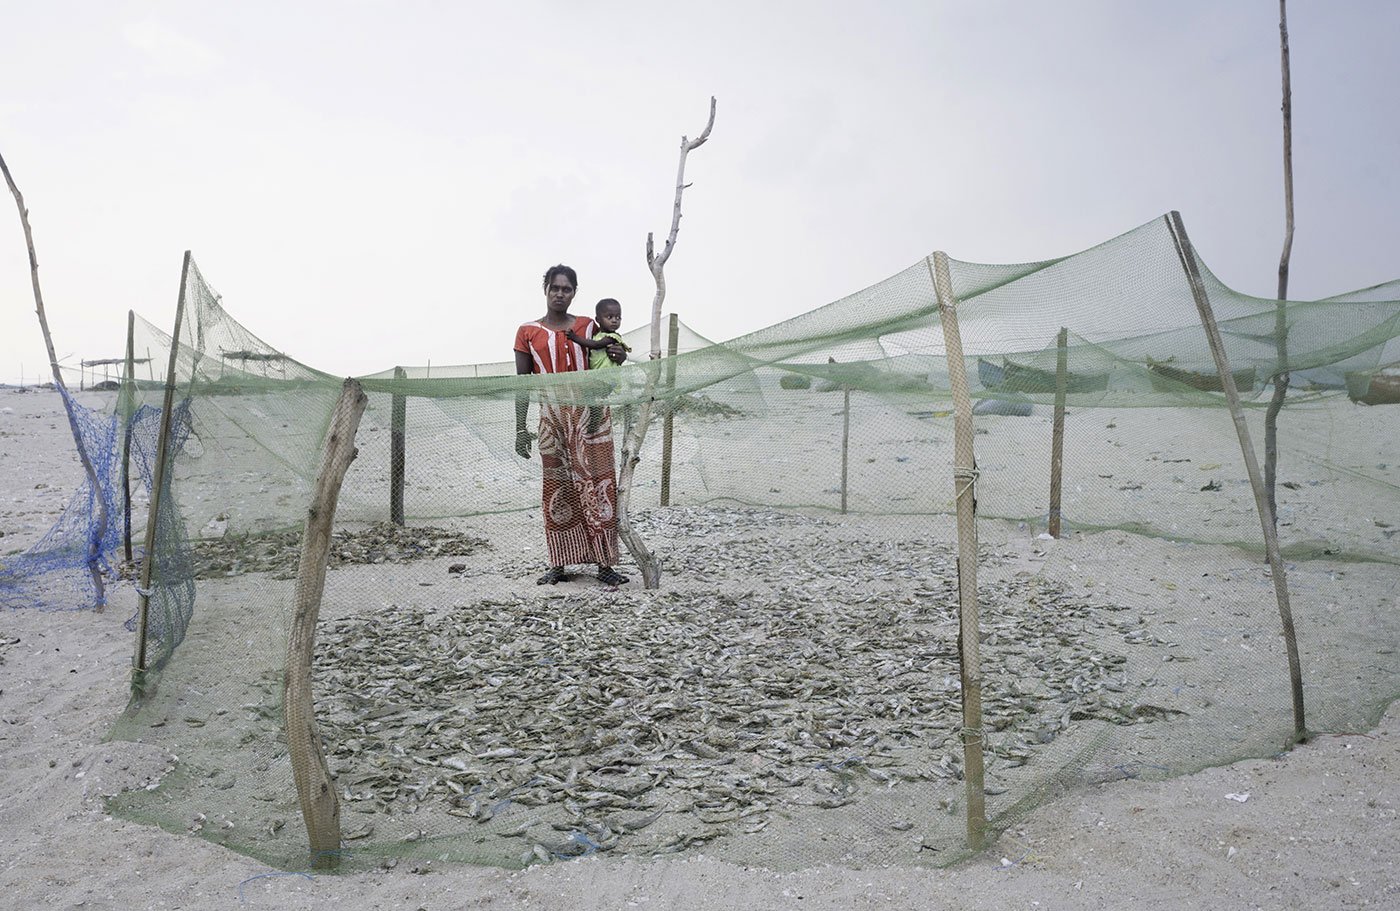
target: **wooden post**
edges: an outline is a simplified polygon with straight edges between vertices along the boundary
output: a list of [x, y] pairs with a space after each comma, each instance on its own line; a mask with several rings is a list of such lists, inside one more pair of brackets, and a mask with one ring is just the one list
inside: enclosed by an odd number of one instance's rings
[[136, 405], [134, 369], [134, 311], [129, 310], [125, 370], [121, 398], [124, 406], [117, 409], [124, 425], [122, 451], [121, 478], [124, 522], [123, 535], [124, 559], [129, 565], [133, 558], [131, 536], [130, 450], [132, 426]]
[[850, 416], [850, 389], [843, 386], [843, 410], [841, 488], [841, 513], [846, 514], [848, 510], [848, 476], [849, 454]]
[[1291, 150], [1291, 83], [1286, 12], [1286, 0], [1279, 0], [1282, 90], [1284, 199], [1285, 203], [1285, 234], [1278, 272], [1275, 336], [1278, 363], [1272, 381], [1273, 389], [1264, 424], [1264, 482], [1270, 510], [1276, 525], [1277, 423], [1278, 416], [1285, 401], [1290, 380], [1288, 365], [1288, 331], [1286, 302], [1292, 242], [1294, 234], [1294, 210]]
[[981, 850], [986, 830], [980, 654], [979, 611], [977, 589], [976, 465], [971, 401], [947, 256], [939, 251], [926, 260], [937, 296], [954, 407], [955, 452], [953, 469], [958, 529], [959, 647], [961, 682], [967, 832], [970, 849]]
[[[401, 391], [395, 391], [392, 395], [391, 415], [390, 508], [391, 522], [399, 526], [404, 526], [405, 445], [406, 421], [406, 398]], [[394, 367], [394, 378], [396, 382], [406, 379], [406, 372], [400, 367]]]
[[1062, 327], [1058, 333], [1055, 401], [1052, 434], [1052, 445], [1048, 533], [1056, 539], [1061, 536], [1061, 515], [1062, 471], [1065, 403], [1067, 391], [1067, 329]]
[[[840, 511], [843, 515], [848, 513], [848, 470], [850, 407], [850, 389], [843, 384], [841, 387], [843, 392], [843, 415], [840, 482]], [[828, 364], [837, 364], [835, 358], [829, 356]]]
[[311, 687], [311, 671], [316, 629], [324, 588], [333, 524], [342, 481], [357, 453], [353, 441], [368, 400], [358, 381], [345, 379], [323, 447], [321, 462], [306, 520], [294, 596], [294, 614], [289, 638], [283, 692], [285, 729], [299, 801], [308, 834], [312, 868], [330, 869], [339, 865], [341, 836], [338, 796], [326, 762], [315, 718]]
[[138, 595], [138, 606], [136, 618], [136, 647], [132, 683], [133, 692], [139, 695], [144, 692], [147, 663], [147, 641], [149, 604], [158, 524], [166, 466], [181, 328], [186, 299], [186, 284], [192, 257], [188, 249], [184, 254], [174, 327], [171, 338], [171, 346], [158, 435], [156, 457], [152, 472], [152, 487], [148, 507], [148, 514]]
[[1230, 370], [1223, 342], [1181, 216], [1174, 209], [1166, 219], [1200, 316], [1237, 434], [1260, 520], [1286, 647], [1290, 675], [1295, 726], [1294, 742], [1302, 742], [1307, 737], [1300, 663], [1285, 571], [1280, 555], [1275, 521], [1267, 496], [1234, 379]]
[[666, 375], [667, 405], [663, 421], [660, 506], [670, 506], [670, 485], [671, 481], [674, 410], [675, 400], [675, 358], [678, 352], [679, 324], [677, 314], [673, 312], [669, 315], [668, 342], [666, 357]]

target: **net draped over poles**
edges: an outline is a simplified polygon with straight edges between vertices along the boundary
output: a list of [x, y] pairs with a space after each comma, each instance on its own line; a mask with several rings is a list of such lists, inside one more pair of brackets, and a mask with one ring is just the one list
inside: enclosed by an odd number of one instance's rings
[[[662, 590], [604, 590], [586, 573], [558, 587], [534, 585], [545, 564], [538, 461], [515, 454], [515, 397], [561, 401], [608, 408], [620, 431], [657, 362], [583, 374], [515, 377], [512, 363], [394, 368], [358, 379], [369, 399], [339, 498], [312, 676], [317, 722], [340, 803], [344, 868], [433, 860], [517, 866], [603, 852], [645, 856], [690, 850], [782, 869], [817, 864], [947, 863], [965, 852], [957, 631], [958, 604], [948, 367], [929, 265], [922, 260], [868, 288], [757, 332], [716, 344], [681, 325], [677, 351], [655, 388], [673, 422], [670, 507], [659, 507], [661, 433], [648, 434], [632, 497], [637, 527], [663, 562]], [[1031, 264], [949, 263], [974, 407], [986, 809], [993, 835], [1067, 787], [1125, 777], [1160, 778], [1283, 749], [1292, 735], [1288, 671], [1250, 488], [1198, 310], [1166, 225], [1161, 218], [1080, 254]], [[113, 733], [166, 745], [181, 761], [156, 789], [114, 797], [113, 812], [215, 840], [285, 868], [305, 867], [307, 849], [281, 723], [281, 688], [301, 528], [340, 379], [304, 365], [245, 330], [191, 267], [179, 351], [169, 494], [155, 553], [150, 687]], [[1391, 583], [1399, 561], [1400, 464], [1393, 447], [1399, 410], [1352, 401], [1383, 393], [1400, 355], [1400, 286], [1286, 305], [1291, 393], [1280, 420], [1279, 534], [1289, 572], [1311, 731], [1365, 730], [1400, 690], [1400, 623]], [[1251, 429], [1261, 424], [1275, 362], [1276, 303], [1228, 289], [1201, 269]], [[1045, 536], [1052, 418], [1060, 362], [1065, 399], [1061, 541]], [[139, 322], [135, 350], [162, 364], [173, 340]], [[402, 525], [389, 521], [394, 438], [402, 439]], [[163, 382], [138, 382], [127, 416], [159, 405]]]
[[[85, 475], [57, 521], [38, 541], [22, 552], [0, 556], [0, 606], [13, 609], [32, 607], [45, 610], [82, 610], [97, 607], [100, 597], [88, 568], [89, 560], [96, 561], [99, 571], [111, 571], [113, 554], [120, 554], [123, 511], [119, 495], [120, 465], [119, 420], [114, 416], [98, 412], [74, 401], [66, 389], [60, 391], [71, 410], [85, 449], [93, 456], [93, 467], [99, 481], [97, 491]], [[99, 498], [105, 501], [108, 520], [104, 527], [100, 519]]]

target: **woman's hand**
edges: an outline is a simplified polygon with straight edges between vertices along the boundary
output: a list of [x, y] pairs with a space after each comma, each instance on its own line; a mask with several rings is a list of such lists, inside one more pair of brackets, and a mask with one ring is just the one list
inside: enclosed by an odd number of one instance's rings
[[515, 450], [518, 455], [526, 459], [530, 458], [531, 452], [531, 442], [534, 436], [524, 429], [518, 429], [516, 435]]
[[608, 356], [615, 364], [623, 364], [627, 358], [627, 351], [622, 344], [614, 342], [605, 349]]

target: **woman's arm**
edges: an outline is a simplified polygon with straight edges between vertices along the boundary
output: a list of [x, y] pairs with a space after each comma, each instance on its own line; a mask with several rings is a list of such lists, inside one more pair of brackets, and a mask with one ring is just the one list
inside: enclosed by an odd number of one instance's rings
[[[516, 430], [515, 451], [523, 458], [529, 458], [531, 446], [531, 437], [527, 428], [528, 407], [529, 401], [528, 396], [520, 392], [516, 397], [515, 405], [516, 417]], [[533, 364], [531, 355], [527, 352], [514, 351], [517, 375], [527, 375], [533, 373]]]

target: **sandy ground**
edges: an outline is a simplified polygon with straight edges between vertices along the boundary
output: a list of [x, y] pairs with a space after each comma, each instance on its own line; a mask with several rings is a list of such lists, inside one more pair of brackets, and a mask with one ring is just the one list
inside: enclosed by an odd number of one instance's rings
[[[629, 908], [1307, 908], [1400, 907], [1400, 839], [1396, 838], [1400, 788], [1400, 708], [1392, 706], [1373, 732], [1324, 736], [1273, 759], [1250, 760], [1164, 781], [1124, 780], [1081, 789], [1039, 809], [982, 855], [946, 869], [904, 865], [861, 869], [827, 867], [780, 873], [717, 860], [700, 849], [664, 861], [595, 857], [512, 872], [459, 865], [403, 864], [392, 870], [340, 875], [288, 874], [203, 840], [113, 818], [105, 812], [103, 796], [153, 783], [180, 762], [158, 746], [103, 739], [125, 702], [132, 638], [122, 627], [135, 596], [120, 589], [104, 614], [11, 611], [0, 623], [0, 887], [7, 907], [86, 908]], [[0, 528], [7, 553], [38, 539], [64, 505], [80, 473], [56, 394], [0, 391]], [[1076, 543], [1073, 565], [1112, 587], [1118, 580], [1092, 537]]]

